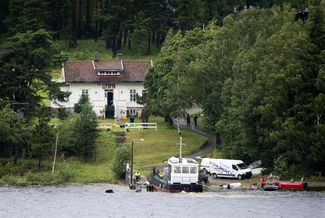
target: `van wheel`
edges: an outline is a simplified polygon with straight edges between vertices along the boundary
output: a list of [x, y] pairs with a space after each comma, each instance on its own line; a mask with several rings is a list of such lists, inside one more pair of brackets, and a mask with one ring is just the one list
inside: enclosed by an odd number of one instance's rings
[[216, 173], [213, 173], [212, 175], [214, 179], [217, 179], [218, 177]]
[[238, 179], [241, 180], [243, 179], [242, 175], [238, 175]]

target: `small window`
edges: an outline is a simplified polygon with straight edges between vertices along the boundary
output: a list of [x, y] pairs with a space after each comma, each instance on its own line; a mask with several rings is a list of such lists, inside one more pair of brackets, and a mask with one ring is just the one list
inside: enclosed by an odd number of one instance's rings
[[136, 115], [136, 110], [134, 109], [129, 109], [129, 114], [132, 115]]
[[197, 172], [197, 167], [190, 167], [190, 173], [192, 174], [196, 174]]
[[189, 167], [182, 167], [182, 172], [183, 174], [188, 173], [189, 173]]
[[174, 169], [174, 173], [181, 173], [181, 167], [177, 166], [175, 166]]
[[83, 89], [82, 92], [83, 95], [88, 95], [88, 90], [87, 89]]
[[131, 102], [135, 102], [136, 100], [136, 90], [134, 89], [130, 89], [130, 100]]
[[238, 169], [236, 165], [232, 165], [232, 168], [237, 171], [238, 171]]

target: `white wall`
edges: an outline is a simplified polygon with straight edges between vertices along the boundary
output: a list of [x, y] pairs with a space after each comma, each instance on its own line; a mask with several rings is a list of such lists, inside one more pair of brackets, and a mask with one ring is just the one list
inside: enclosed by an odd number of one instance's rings
[[[62, 86], [61, 89], [63, 91], [69, 91], [72, 93], [69, 97], [68, 102], [62, 102], [60, 103], [63, 107], [68, 108], [73, 108], [74, 106], [79, 100], [83, 90], [88, 90], [88, 94], [90, 98], [93, 108], [97, 115], [104, 115], [100, 113], [105, 107], [107, 103], [105, 96], [105, 91], [102, 87], [102, 84], [92, 83], [72, 83], [68, 86]], [[144, 88], [142, 83], [119, 83], [115, 84], [115, 88], [113, 94], [114, 105], [116, 109], [115, 113], [116, 116], [121, 117], [126, 115], [126, 110], [129, 108], [143, 108], [135, 102], [130, 102], [130, 89], [135, 89], [137, 93], [141, 95]], [[51, 107], [58, 108], [59, 106], [52, 101]]]

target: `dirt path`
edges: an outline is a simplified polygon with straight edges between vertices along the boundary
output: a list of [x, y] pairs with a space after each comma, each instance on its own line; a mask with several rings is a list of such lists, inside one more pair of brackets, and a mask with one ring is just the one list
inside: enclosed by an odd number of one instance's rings
[[182, 129], [186, 129], [201, 135], [208, 137], [208, 141], [203, 145], [201, 146], [200, 150], [186, 156], [187, 157], [193, 158], [205, 156], [212, 151], [216, 146], [216, 137], [211, 135], [203, 130], [200, 126], [196, 127], [195, 128], [193, 124], [189, 127], [186, 126], [186, 122], [185, 120], [181, 120], [180, 123], [180, 128]]

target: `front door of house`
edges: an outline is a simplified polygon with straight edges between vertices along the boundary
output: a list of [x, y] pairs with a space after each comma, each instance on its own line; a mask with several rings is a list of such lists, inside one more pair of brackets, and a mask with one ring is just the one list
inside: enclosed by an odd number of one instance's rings
[[113, 102], [113, 97], [114, 97], [113, 93], [113, 89], [107, 89], [109, 90], [105, 90], [106, 104], [105, 117], [108, 118], [114, 118], [115, 108]]

